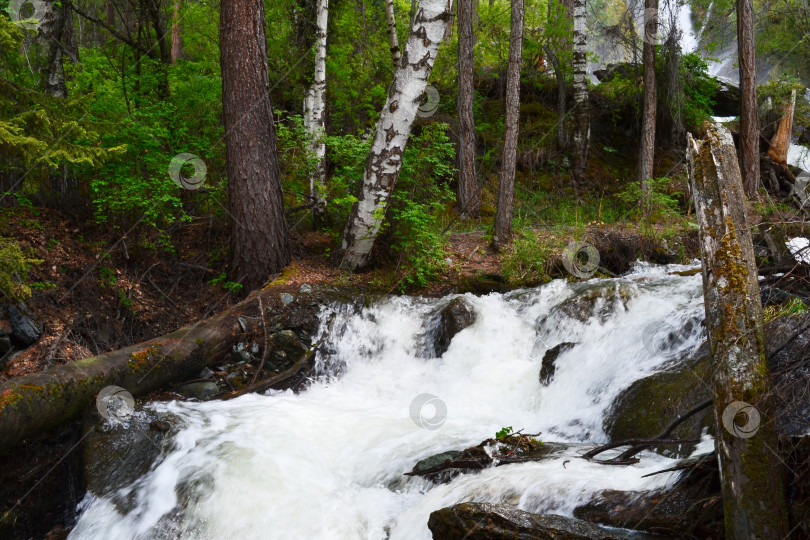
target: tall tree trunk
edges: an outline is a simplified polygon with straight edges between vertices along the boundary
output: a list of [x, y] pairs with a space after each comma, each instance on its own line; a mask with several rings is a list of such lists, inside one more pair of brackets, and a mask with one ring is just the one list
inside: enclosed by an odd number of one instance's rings
[[757, 80], [754, 29], [754, 18], [752, 0], [737, 0], [737, 28], [740, 88], [741, 93], [740, 130], [740, 162], [744, 191], [749, 198], [757, 195], [760, 183], [759, 128], [759, 118], [757, 98]]
[[394, 67], [398, 68], [401, 57], [399, 46], [393, 0], [385, 0], [385, 10], [387, 26], [387, 30], [390, 50]]
[[643, 84], [644, 88], [641, 137], [641, 146], [639, 154], [638, 179], [641, 190], [641, 204], [646, 215], [650, 213], [649, 181], [653, 174], [656, 122], [656, 86], [655, 63], [658, 27], [658, 0], [645, 0], [643, 59]]
[[[561, 59], [562, 52], [571, 52], [572, 40], [563, 37], [550, 46], [545, 44], [544, 49], [553, 66], [558, 92], [557, 119], [557, 144], [558, 150], [562, 151], [566, 149], [568, 145], [566, 130], [567, 102], [567, 93], [565, 81], [565, 73]], [[559, 28], [561, 22], [565, 22], [567, 30], [571, 31], [573, 0], [559, 0], [555, 2], [548, 1], [548, 16], [549, 24]], [[554, 5], [558, 6], [556, 10]]]
[[183, 28], [181, 16], [183, 0], [175, 0], [173, 4], [171, 34], [171, 63], [174, 64], [183, 57]]
[[574, 180], [579, 183], [583, 180], [587, 165], [590, 131], [588, 103], [587, 70], [586, 0], [574, 0], [572, 9], [573, 25], [573, 58], [574, 126], [573, 139], [574, 149], [573, 170]]
[[510, 44], [506, 87], [505, 110], [505, 128], [504, 147], [493, 243], [495, 247], [499, 248], [511, 241], [512, 235], [511, 223], [513, 214], [514, 186], [519, 123], [520, 101], [520, 77], [522, 54], [524, 10], [524, 0], [512, 0], [511, 15]]
[[270, 275], [279, 271], [290, 262], [287, 225], [284, 217], [279, 167], [269, 87], [266, 47], [264, 5], [262, 0], [222, 0], [220, 12], [220, 35], [223, 112], [225, 132], [231, 237], [231, 277], [249, 290], [262, 285]]
[[388, 202], [400, 172], [405, 147], [442, 39], [448, 23], [452, 16], [452, 0], [422, 0], [418, 7], [401, 62], [397, 70], [377, 125], [364, 172], [361, 191], [351, 213], [343, 235], [341, 267], [351, 270], [357, 270], [368, 263], [375, 238], [379, 232]]
[[304, 118], [305, 126], [311, 138], [309, 150], [315, 157], [317, 161], [315, 168], [310, 177], [310, 193], [312, 208], [313, 223], [316, 229], [322, 225], [325, 212], [326, 163], [325, 158], [326, 148], [324, 139], [325, 133], [325, 103], [326, 81], [326, 47], [328, 20], [328, 0], [317, 0], [316, 15], [316, 32], [314, 74], [314, 79], [307, 92], [304, 102]]
[[783, 109], [784, 114], [773, 137], [770, 142], [770, 147], [766, 156], [774, 162], [782, 165], [786, 165], [792, 137], [792, 132], [793, 122], [797, 93], [793, 88], [790, 101]]
[[788, 522], [784, 487], [778, 462], [772, 381], [766, 357], [759, 285], [737, 156], [730, 132], [725, 127], [709, 125], [705, 141], [695, 141], [689, 134], [687, 154], [701, 247], [706, 328], [713, 365], [713, 386], [716, 426], [715, 445], [720, 466], [725, 520], [725, 537], [731, 539], [754, 539], [787, 538]]
[[474, 114], [474, 69], [473, 0], [459, 0], [458, 11], [458, 83], [459, 162], [458, 207], [461, 214], [474, 218], [479, 217], [481, 202], [481, 195], [477, 182], [475, 162], [476, 148]]

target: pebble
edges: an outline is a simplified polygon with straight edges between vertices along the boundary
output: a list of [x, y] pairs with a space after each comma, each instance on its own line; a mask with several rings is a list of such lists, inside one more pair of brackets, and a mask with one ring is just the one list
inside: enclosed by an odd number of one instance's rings
[[288, 305], [294, 301], [294, 297], [291, 294], [287, 293], [281, 293], [280, 295], [280, 299], [283, 304]]

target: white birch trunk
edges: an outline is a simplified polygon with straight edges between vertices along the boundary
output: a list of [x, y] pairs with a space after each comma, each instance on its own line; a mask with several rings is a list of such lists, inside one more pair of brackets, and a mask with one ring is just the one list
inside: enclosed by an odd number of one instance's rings
[[585, 170], [588, 151], [589, 134], [587, 71], [586, 0], [574, 0], [572, 9], [573, 27], [573, 80], [574, 106], [573, 113], [575, 120], [573, 139], [575, 155], [574, 160], [574, 176], [577, 181], [581, 180]]
[[393, 63], [395, 68], [398, 67], [401, 59], [401, 53], [399, 47], [395, 16], [393, 0], [385, 0], [385, 12], [386, 16], [389, 45]]
[[353, 208], [344, 232], [342, 245], [343, 255], [341, 267], [350, 270], [356, 270], [366, 265], [369, 260], [374, 241], [381, 227], [389, 198], [400, 172], [404, 150], [443, 37], [448, 23], [452, 16], [452, 0], [422, 0], [418, 7], [401, 62], [396, 72], [378, 123], [363, 176], [361, 193]]
[[326, 47], [328, 16], [328, 0], [317, 0], [316, 13], [316, 39], [315, 48], [314, 79], [306, 94], [304, 101], [304, 124], [311, 137], [308, 151], [315, 157], [316, 165], [310, 177], [310, 192], [313, 218], [317, 227], [325, 214], [325, 182], [326, 178], [325, 155], [326, 150], [324, 138], [325, 134], [325, 102], [326, 80]]

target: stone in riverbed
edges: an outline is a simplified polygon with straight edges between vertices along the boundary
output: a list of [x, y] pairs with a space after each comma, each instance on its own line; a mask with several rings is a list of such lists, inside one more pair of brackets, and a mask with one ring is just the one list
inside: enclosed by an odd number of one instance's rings
[[449, 540], [547, 540], [602, 539], [609, 540], [629, 538], [629, 536], [606, 530], [596, 525], [574, 518], [548, 514], [544, 515], [534, 514], [503, 504], [476, 503], [466, 502], [432, 512], [428, 524], [434, 539]]
[[543, 386], [548, 386], [553, 378], [556, 370], [556, 361], [559, 355], [569, 350], [574, 347], [576, 343], [563, 342], [553, 347], [546, 352], [543, 357], [539, 377], [540, 381]]
[[194, 382], [185, 384], [177, 388], [177, 392], [187, 397], [203, 401], [209, 400], [221, 392], [216, 383], [211, 381], [205, 381], [203, 382]]
[[448, 349], [453, 338], [460, 332], [474, 323], [476, 319], [476, 314], [473, 307], [468, 300], [463, 297], [457, 297], [450, 301], [439, 313], [439, 322], [434, 335], [434, 343], [435, 353], [437, 357], [441, 357]]

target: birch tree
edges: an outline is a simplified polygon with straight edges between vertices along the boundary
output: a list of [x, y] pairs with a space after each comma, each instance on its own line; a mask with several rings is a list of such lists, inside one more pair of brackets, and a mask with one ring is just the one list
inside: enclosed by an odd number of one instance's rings
[[401, 54], [399, 46], [393, 0], [385, 0], [385, 9], [389, 46], [393, 64], [395, 68], [397, 68], [401, 59]]
[[497, 249], [510, 241], [512, 236], [511, 224], [513, 212], [514, 192], [514, 183], [519, 123], [520, 97], [520, 73], [522, 53], [524, 10], [524, 0], [512, 0], [510, 42], [505, 105], [505, 129], [504, 152], [502, 159], [502, 166], [493, 243]]
[[325, 213], [326, 202], [325, 198], [326, 168], [325, 158], [326, 148], [324, 139], [325, 135], [325, 112], [326, 72], [326, 48], [328, 17], [328, 0], [317, 0], [316, 11], [316, 39], [315, 46], [314, 79], [307, 91], [304, 101], [304, 119], [305, 127], [310, 135], [309, 152], [315, 159], [315, 167], [310, 176], [310, 192], [313, 221], [316, 228], [322, 224]]
[[378, 121], [363, 176], [360, 194], [353, 207], [343, 235], [342, 246], [343, 256], [340, 266], [349, 270], [358, 270], [368, 263], [373, 245], [383, 221], [387, 205], [401, 169], [403, 154], [442, 39], [452, 15], [452, 0], [423, 0], [418, 6], [401, 61], [388, 92], [388, 96]]
[[655, 62], [658, 26], [658, 0], [645, 0], [643, 59], [643, 88], [644, 86], [642, 117], [642, 134], [639, 158], [638, 179], [641, 190], [642, 205], [646, 214], [650, 208], [649, 193], [649, 181], [653, 174], [656, 122], [656, 91]]
[[760, 165], [759, 148], [759, 122], [757, 98], [757, 78], [755, 52], [754, 19], [752, 0], [737, 0], [736, 4], [737, 12], [737, 28], [740, 88], [741, 94], [740, 127], [740, 161], [743, 186], [747, 196], [752, 197], [756, 195], [759, 187]]
[[481, 203], [481, 195], [478, 187], [475, 168], [475, 154], [476, 148], [474, 114], [474, 53], [473, 16], [474, 11], [473, 0], [459, 0], [458, 5], [458, 92], [458, 103], [457, 107], [459, 128], [459, 155], [458, 207], [461, 214], [475, 218], [479, 215]]
[[574, 0], [572, 8], [573, 27], [573, 81], [574, 107], [573, 111], [574, 121], [573, 141], [574, 149], [573, 171], [575, 181], [579, 182], [583, 179], [586, 168], [590, 133], [588, 103], [587, 70], [586, 0]]

